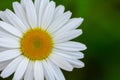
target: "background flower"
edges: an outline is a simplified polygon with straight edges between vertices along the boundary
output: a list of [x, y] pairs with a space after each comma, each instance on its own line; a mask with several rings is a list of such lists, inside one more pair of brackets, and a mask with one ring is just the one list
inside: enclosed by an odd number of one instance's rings
[[[120, 46], [120, 0], [53, 0], [58, 3], [56, 4], [61, 4], [65, 5], [66, 8], [67, 6], [66, 10], [71, 10], [73, 14], [73, 17], [80, 17], [78, 16], [84, 17], [85, 21], [84, 22], [80, 28], [82, 28], [84, 33], [81, 37], [74, 39], [77, 41], [84, 42], [82, 43], [87, 43], [88, 49], [84, 52], [85, 54], [85, 58], [83, 59], [86, 64], [86, 67], [80, 70], [76, 69], [73, 70], [73, 72], [68, 72], [64, 71], [65, 77], [66, 75], [66, 80], [120, 80], [120, 60], [119, 55], [120, 57], [120, 50], [119, 52]], [[17, 0], [0, 0], [0, 9], [3, 10], [7, 8], [12, 9], [12, 7], [11, 3]], [[9, 79], [4, 79], [7, 80], [11, 80], [11, 78], [7, 78]], [[0, 80], [2, 80], [1, 78]]]

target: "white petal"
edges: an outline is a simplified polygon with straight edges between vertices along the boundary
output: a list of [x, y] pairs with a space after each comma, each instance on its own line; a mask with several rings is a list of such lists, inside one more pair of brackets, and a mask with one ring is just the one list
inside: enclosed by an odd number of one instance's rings
[[6, 61], [0, 62], [0, 71], [4, 69], [5, 67], [6, 69], [6, 66], [12, 61], [10, 60]]
[[41, 62], [37, 61], [35, 62], [34, 71], [34, 76], [35, 80], [44, 80], [44, 76], [43, 65], [42, 67], [43, 64]]
[[13, 74], [16, 70], [18, 66], [18, 64], [22, 61], [23, 57], [21, 56], [19, 56], [19, 57], [15, 59], [11, 62], [10, 63], [2, 72], [1, 75], [2, 78], [6, 78]]
[[0, 52], [7, 50], [8, 50], [8, 48], [0, 47]]
[[0, 53], [0, 62], [4, 61], [15, 58], [16, 57], [20, 55], [21, 54], [18, 49], [12, 49], [14, 50], [9, 50], [1, 52]]
[[72, 71], [73, 69], [72, 65], [69, 64], [65, 59], [58, 55], [53, 53], [50, 57], [50, 60], [58, 66], [63, 69], [67, 71]]
[[38, 16], [40, 4], [41, 2], [41, 0], [34, 0], [34, 3], [37, 16]]
[[[30, 27], [29, 26], [28, 22], [26, 18], [26, 14], [24, 9], [22, 5], [17, 2], [14, 2], [13, 4], [13, 8], [15, 12], [16, 15], [18, 15], [16, 16], [20, 18], [24, 25], [25, 25], [26, 29]], [[21, 25], [21, 27], [22, 27], [22, 26]]]
[[25, 73], [24, 80], [33, 80], [34, 78], [34, 72], [33, 74], [34, 70], [34, 62], [30, 61], [28, 64], [27, 68]]
[[83, 68], [84, 67], [84, 63], [82, 61], [74, 59], [65, 58], [73, 67], [78, 68]]
[[18, 17], [11, 11], [7, 9], [6, 8], [6, 12], [5, 10], [7, 18], [14, 27], [23, 32], [26, 30], [26, 27]]
[[[64, 52], [64, 55], [63, 53], [59, 53], [60, 51], [58, 53], [58, 50], [54, 50], [54, 54], [55, 54], [62, 57], [64, 60], [65, 58], [65, 62], [66, 61], [72, 65], [72, 66], [76, 68], [80, 68], [84, 67], [84, 63], [78, 60], [76, 59], [78, 58], [73, 58], [76, 56], [72, 55], [74, 56], [66, 54], [65, 55], [66, 52], [61, 50], [61, 52]], [[82, 56], [81, 55], [81, 57], [82, 57]]]
[[21, 4], [23, 7], [24, 9], [26, 6], [27, 0], [21, 0]]
[[49, 26], [47, 30], [49, 30], [47, 31], [54, 34], [54, 32], [61, 28], [70, 18], [72, 13], [68, 11], [68, 12], [65, 13], [61, 15], [54, 20], [53, 21], [50, 26]]
[[55, 10], [54, 19], [56, 19], [56, 18], [64, 13], [65, 7], [62, 5], [58, 5], [60, 6], [57, 6]]
[[53, 35], [54, 37], [53, 36], [55, 43], [59, 43], [63, 42], [74, 39], [75, 38], [81, 35], [82, 34], [82, 30], [76, 29], [78, 30], [74, 30], [60, 33], [61, 34], [55, 34]]
[[61, 30], [60, 28], [56, 33], [57, 34], [59, 34], [66, 31], [72, 30], [77, 28], [82, 24], [83, 20], [83, 18], [74, 18], [70, 20], [69, 21], [69, 22], [62, 27], [61, 26]]
[[16, 39], [14, 40], [19, 40], [19, 38], [13, 35], [6, 31], [2, 29], [0, 32], [0, 37], [2, 38], [6, 37]]
[[81, 52], [77, 52], [69, 51], [65, 51], [57, 49], [52, 50], [55, 52], [53, 53], [66, 57], [67, 58], [76, 59], [80, 59], [84, 58], [84, 54]]
[[57, 80], [65, 80], [65, 78], [60, 69], [57, 65], [53, 64], [50, 60], [47, 60], [48, 62], [49, 67], [51, 68], [52, 72], [54, 75], [56, 79]]
[[44, 61], [42, 62], [44, 67], [45, 75], [46, 80], [55, 80], [55, 78], [53, 74], [51, 69], [46, 61]]
[[6, 16], [5, 11], [0, 11], [0, 18], [4, 21], [8, 23], [10, 23]]
[[12, 48], [19, 48], [19, 42], [15, 39], [14, 39], [7, 37], [4, 37], [0, 38], [0, 45], [1, 47]]
[[11, 25], [2, 21], [0, 21], [0, 27], [12, 34], [16, 36], [21, 37], [22, 35], [22, 33]]
[[35, 7], [32, 1], [33, 0], [27, 0], [26, 4], [25, 2], [26, 6], [26, 12], [27, 18], [29, 23], [32, 28], [37, 27], [37, 17]]
[[24, 58], [18, 66], [18, 67], [14, 75], [13, 80], [21, 80], [26, 70], [29, 60], [26, 58]]
[[53, 19], [54, 14], [55, 10], [55, 2], [51, 1], [50, 4], [49, 2], [45, 10], [44, 14], [42, 18], [42, 23], [41, 28], [46, 29], [47, 29]]
[[55, 44], [55, 48], [62, 50], [69, 51], [82, 51], [86, 49], [86, 46], [83, 44], [78, 42], [68, 41], [67, 42]]
[[42, 18], [44, 14], [44, 12], [46, 8], [48, 3], [49, 3], [49, 0], [38, 0], [41, 1], [40, 4], [38, 12], [38, 26], [40, 27], [42, 22]]

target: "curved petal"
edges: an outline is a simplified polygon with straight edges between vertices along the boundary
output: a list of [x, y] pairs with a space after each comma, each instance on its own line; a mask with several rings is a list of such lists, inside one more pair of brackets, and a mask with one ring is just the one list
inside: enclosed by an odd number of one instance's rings
[[86, 49], [87, 48], [84, 44], [77, 42], [72, 41], [68, 41], [66, 42], [55, 44], [55, 48], [62, 50], [69, 51], [82, 51]]
[[1, 37], [0, 40], [0, 47], [11, 48], [19, 48], [19, 43], [14, 37], [13, 39], [8, 37]]
[[65, 80], [65, 78], [60, 69], [57, 65], [53, 64], [50, 60], [47, 60], [48, 64], [52, 71], [52, 72], [54, 75], [56, 79], [57, 80]]
[[72, 71], [73, 69], [72, 65], [67, 62], [64, 58], [58, 55], [53, 53], [50, 57], [49, 59], [55, 64], [61, 68], [67, 71]]
[[54, 19], [56, 19], [56, 18], [64, 13], [65, 7], [62, 5], [58, 5], [60, 6], [57, 6], [55, 10]]
[[57, 31], [56, 34], [59, 34], [66, 31], [73, 30], [77, 28], [82, 24], [83, 20], [83, 18], [72, 18], [74, 19], [70, 19], [67, 24], [66, 24]]
[[28, 0], [21, 0], [21, 2], [20, 0], [21, 4], [23, 7], [25, 9], [27, 1]]
[[7, 8], [5, 12], [7, 17], [7, 18], [13, 26], [22, 32], [24, 32], [26, 29], [26, 27], [22, 22], [13, 12], [8, 9]]
[[54, 32], [61, 28], [70, 18], [72, 13], [69, 11], [59, 16], [55, 19], [53, 21], [50, 26], [49, 26], [47, 30], [49, 30], [47, 31], [53, 34], [54, 34]]
[[[55, 55], [60, 56], [66, 61], [72, 65], [72, 66], [76, 68], [80, 68], [84, 67], [84, 63], [76, 58], [75, 59], [73, 55], [73, 57], [67, 54], [59, 53], [60, 51], [58, 52], [58, 50], [55, 50], [54, 53]], [[61, 52], [65, 52], [63, 51], [61, 51]], [[81, 57], [82, 57], [82, 56], [81, 55]]]
[[45, 75], [46, 80], [55, 80], [55, 78], [53, 74], [51, 69], [46, 61], [44, 61], [42, 62], [44, 67]]
[[53, 34], [54, 42], [57, 43], [65, 42], [66, 41], [71, 40], [81, 35], [82, 34], [82, 30], [76, 29], [78, 30], [66, 31], [68, 32], [63, 32], [60, 34]]
[[83, 62], [79, 60], [75, 59], [64, 58], [74, 67], [77, 68], [83, 68], [85, 66]]
[[6, 37], [16, 39], [14, 40], [19, 40], [19, 37], [17, 37], [4, 30], [2, 29], [0, 32], [0, 37], [2, 38]]
[[14, 49], [12, 50], [8, 50], [1, 52], [0, 53], [0, 62], [12, 59], [20, 55], [21, 54], [18, 49]]
[[42, 62], [36, 61], [34, 67], [34, 76], [35, 80], [44, 80], [44, 73], [43, 66], [42, 65], [44, 64], [40, 63]]
[[17, 16], [18, 17], [19, 17], [25, 26], [27, 30], [29, 27], [30, 27], [26, 18], [26, 14], [24, 9], [22, 5], [20, 3], [16, 2], [13, 3], [13, 8], [15, 12], [15, 13]]
[[49, 3], [49, 0], [38, 0], [41, 1], [40, 4], [38, 11], [38, 26], [41, 27], [42, 21], [42, 19], [43, 15], [48, 3]]
[[20, 37], [22, 36], [22, 34], [19, 30], [15, 28], [11, 25], [2, 21], [0, 21], [0, 27], [5, 30], [14, 35]]
[[18, 66], [18, 64], [22, 61], [23, 57], [21, 56], [19, 56], [19, 57], [15, 59], [11, 62], [10, 63], [2, 72], [1, 75], [2, 78], [6, 78], [13, 74], [16, 70]]
[[38, 16], [40, 4], [41, 4], [41, 0], [34, 0], [34, 3], [37, 16]]
[[10, 23], [6, 16], [5, 11], [0, 11], [0, 18], [4, 21], [8, 23]]
[[30, 61], [28, 64], [27, 68], [25, 73], [24, 80], [34, 80], [34, 72], [33, 74], [34, 70], [34, 62]]
[[41, 28], [45, 30], [47, 29], [53, 19], [54, 14], [55, 10], [55, 2], [51, 1], [52, 2], [49, 2], [46, 8], [42, 18], [42, 23]]
[[6, 61], [0, 62], [0, 71], [4, 70], [5, 67], [6, 69], [6, 66], [12, 61], [10, 60]]
[[27, 58], [24, 58], [18, 66], [18, 67], [14, 75], [13, 80], [21, 80], [22, 79], [25, 72], [27, 68], [29, 61]]
[[53, 52], [56, 54], [63, 56], [67, 58], [76, 59], [80, 59], [84, 58], [84, 54], [81, 52], [68, 51], [66, 51], [58, 49], [54, 49]]
[[32, 28], [38, 27], [37, 26], [37, 16], [34, 4], [33, 4], [32, 0], [27, 0], [26, 4], [25, 2], [26, 8], [26, 15], [29, 23]]

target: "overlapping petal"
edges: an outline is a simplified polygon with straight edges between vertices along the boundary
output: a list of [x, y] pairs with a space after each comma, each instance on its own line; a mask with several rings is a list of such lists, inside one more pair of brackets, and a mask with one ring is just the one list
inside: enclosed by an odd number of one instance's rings
[[[5, 78], [8, 77], [14, 73], [13, 80], [22, 80], [20, 79], [27, 80], [65, 80], [65, 78], [60, 68], [67, 71], [72, 71], [74, 67], [75, 68], [80, 68], [84, 67], [84, 63], [83, 62], [78, 59], [80, 59], [84, 58], [84, 53], [80, 52], [88, 48], [83, 44], [78, 42], [72, 41], [71, 40], [81, 35], [82, 34], [82, 30], [77, 28], [82, 24], [84, 18], [74, 18], [70, 19], [72, 14], [69, 10], [65, 12], [65, 8], [62, 4], [56, 7], [56, 3], [54, 1], [46, 0], [34, 0], [34, 2], [31, 0], [21, 0], [21, 2], [14, 2], [13, 5], [14, 12], [13, 12], [8, 9], [4, 11], [0, 11], [0, 19], [4, 20], [0, 22], [0, 48], [2, 49], [3, 48], [4, 50], [0, 50], [0, 72], [2, 69], [1, 77]], [[35, 29], [38, 28], [44, 30], [49, 33], [52, 37], [53, 41], [53, 48], [50, 54], [46, 59], [40, 60], [33, 60], [23, 54], [22, 53], [21, 49], [20, 40], [24, 37], [24, 33], [30, 30], [31, 29]]]

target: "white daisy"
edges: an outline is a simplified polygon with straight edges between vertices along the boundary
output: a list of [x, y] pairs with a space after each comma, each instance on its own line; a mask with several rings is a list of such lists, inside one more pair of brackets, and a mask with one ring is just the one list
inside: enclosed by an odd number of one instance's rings
[[8, 9], [4, 11], [0, 11], [0, 17], [3, 21], [0, 21], [0, 65], [1, 77], [5, 78], [8, 77], [14, 73], [13, 80], [61, 80], [65, 80], [65, 79], [60, 69], [60, 68], [67, 71], [72, 71], [74, 67], [75, 68], [80, 68], [84, 67], [84, 63], [79, 60], [83, 58], [84, 56], [82, 52], [79, 52], [86, 49], [86, 46], [83, 44], [78, 42], [70, 41], [71, 40], [77, 37], [82, 34], [82, 30], [81, 29], [77, 29], [81, 24], [83, 20], [82, 18], [74, 18], [70, 19], [72, 13], [70, 11], [64, 12], [64, 6], [60, 5], [56, 7], [54, 1], [44, 0], [35, 0], [34, 3], [30, 0], [21, 0], [21, 2], [14, 2], [13, 5], [14, 13]]

